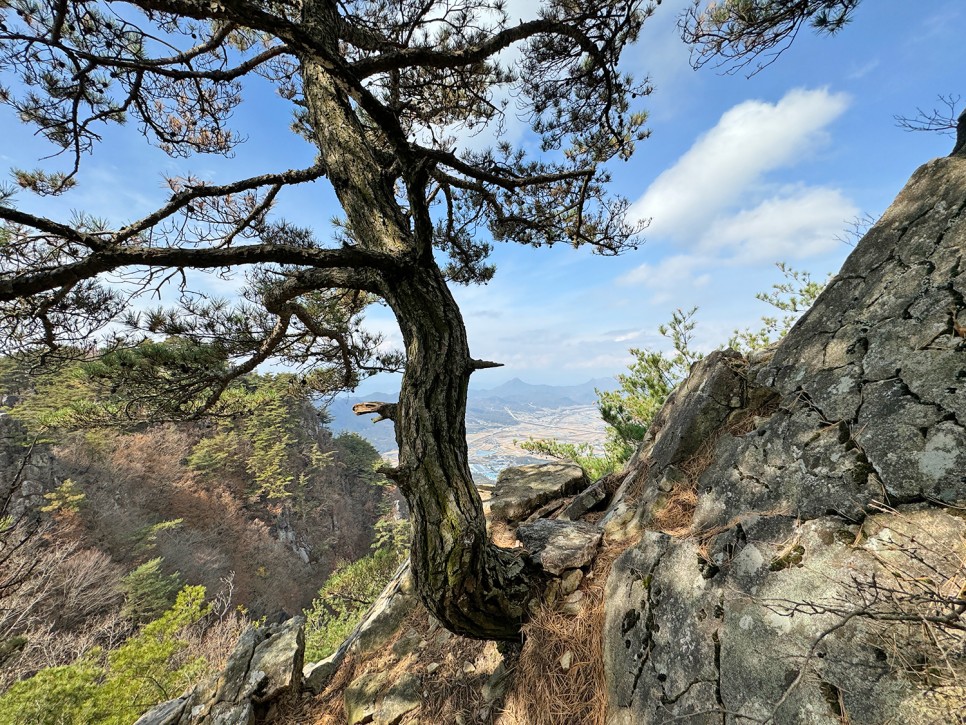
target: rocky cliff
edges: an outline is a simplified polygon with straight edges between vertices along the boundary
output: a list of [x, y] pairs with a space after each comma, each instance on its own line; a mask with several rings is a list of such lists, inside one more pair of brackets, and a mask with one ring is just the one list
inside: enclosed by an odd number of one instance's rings
[[[963, 273], [966, 250], [966, 157], [940, 159], [920, 168], [882, 219], [872, 228], [814, 306], [772, 353], [749, 361], [725, 352], [702, 361], [664, 409], [636, 466], [643, 492], [635, 507], [634, 524], [644, 532], [641, 541], [616, 560], [608, 582], [605, 648], [608, 676], [608, 722], [806, 722], [811, 723], [952, 722], [964, 712], [966, 540], [966, 277]], [[664, 509], [689, 492], [695, 496], [694, 513], [682, 532], [656, 532]]]
[[[399, 579], [349, 642], [327, 663], [307, 665], [301, 701], [293, 681], [288, 708], [274, 711], [282, 721], [327, 723], [488, 722], [511, 723], [925, 723], [966, 722], [966, 273], [966, 156], [936, 160], [919, 169], [882, 219], [870, 230], [812, 309], [776, 348], [748, 359], [728, 350], [703, 359], [665, 405], [625, 473], [590, 485], [571, 470], [533, 468], [504, 473], [488, 505], [493, 533], [502, 543], [526, 546], [552, 577], [543, 605], [535, 610], [521, 647], [497, 649], [441, 634]], [[186, 708], [174, 719], [142, 722], [189, 722]]]

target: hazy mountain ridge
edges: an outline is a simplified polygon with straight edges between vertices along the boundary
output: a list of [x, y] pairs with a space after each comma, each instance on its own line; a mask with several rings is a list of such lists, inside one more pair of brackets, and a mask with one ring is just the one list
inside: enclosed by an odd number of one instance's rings
[[[610, 390], [617, 386], [614, 378], [597, 378], [578, 385], [559, 386], [527, 383], [516, 377], [494, 388], [468, 390], [467, 421], [468, 433], [495, 426], [513, 425], [518, 421], [509, 411], [555, 410], [574, 407], [595, 406], [597, 399], [596, 390]], [[363, 395], [347, 395], [338, 398], [328, 406], [328, 412], [331, 417], [330, 428], [337, 434], [344, 431], [355, 432], [367, 438], [382, 454], [395, 449], [392, 427], [387, 424], [371, 424], [371, 416], [356, 416], [352, 411], [352, 405], [368, 401], [395, 401], [399, 393], [373, 392]]]

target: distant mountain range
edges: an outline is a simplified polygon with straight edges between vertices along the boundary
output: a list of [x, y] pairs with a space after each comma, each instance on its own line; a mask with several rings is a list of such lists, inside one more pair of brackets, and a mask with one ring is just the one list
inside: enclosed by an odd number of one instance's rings
[[[595, 406], [597, 399], [596, 389], [611, 390], [618, 386], [614, 378], [597, 378], [578, 385], [560, 386], [528, 383], [515, 378], [491, 389], [469, 389], [467, 410], [467, 431], [470, 435], [484, 431], [490, 431], [517, 426], [521, 420], [515, 413], [524, 413], [529, 416], [540, 411], [556, 411], [560, 409]], [[374, 416], [356, 416], [352, 411], [353, 404], [369, 401], [396, 401], [399, 393], [374, 392], [363, 396], [345, 396], [337, 398], [327, 409], [332, 419], [330, 427], [334, 432], [350, 431], [366, 437], [381, 453], [389, 453], [396, 449], [392, 425], [386, 422], [374, 424], [370, 421]]]

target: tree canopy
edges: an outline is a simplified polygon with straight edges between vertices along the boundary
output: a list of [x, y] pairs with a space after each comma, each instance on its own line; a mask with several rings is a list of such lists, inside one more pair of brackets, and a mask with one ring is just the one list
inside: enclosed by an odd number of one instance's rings
[[679, 24], [683, 40], [692, 48], [692, 65], [697, 69], [709, 62], [729, 72], [751, 68], [752, 75], [771, 63], [790, 45], [804, 26], [809, 24], [816, 32], [830, 34], [838, 32], [850, 22], [861, 0], [723, 0], [717, 1], [693, 0], [693, 5], [680, 17]]

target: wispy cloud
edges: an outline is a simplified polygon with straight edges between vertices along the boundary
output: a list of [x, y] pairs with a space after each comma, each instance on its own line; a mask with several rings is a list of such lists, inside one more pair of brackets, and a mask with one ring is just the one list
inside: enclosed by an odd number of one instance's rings
[[859, 209], [841, 190], [831, 187], [789, 183], [787, 169], [807, 159], [827, 140], [827, 127], [848, 108], [848, 96], [825, 89], [812, 90], [794, 89], [775, 103], [753, 100], [734, 105], [670, 167], [661, 173], [632, 207], [637, 216], [653, 216], [649, 238], [673, 244], [673, 252], [623, 273], [617, 284], [639, 286], [648, 291], [652, 305], [680, 297], [681, 290], [707, 286], [715, 269], [802, 259], [831, 251], [846, 220], [859, 215]]
[[701, 238], [699, 249], [707, 255], [726, 256], [736, 263], [773, 262], [777, 260], [801, 259], [827, 252], [839, 244], [837, 239], [847, 219], [856, 217], [860, 212], [857, 206], [839, 190], [825, 187], [811, 187], [797, 190], [786, 196], [776, 196], [765, 200], [753, 208], [740, 211], [714, 224]]
[[855, 68], [845, 76], [849, 80], [857, 80], [861, 79], [876, 69], [880, 65], [880, 61], [877, 57]]
[[629, 330], [625, 331], [615, 331], [604, 334], [613, 342], [618, 343], [628, 342], [641, 336], [642, 332], [641, 330]]
[[693, 234], [705, 227], [723, 211], [745, 200], [749, 192], [768, 172], [797, 163], [813, 151], [825, 138], [824, 129], [845, 111], [849, 101], [847, 95], [826, 90], [791, 90], [775, 104], [755, 100], [742, 102], [724, 113], [716, 125], [704, 135], [671, 167], [662, 173], [632, 207], [632, 216], [651, 219], [650, 236], [676, 236]]
[[650, 301], [655, 304], [666, 302], [678, 296], [682, 287], [700, 287], [706, 285], [711, 279], [710, 273], [703, 271], [713, 264], [712, 259], [692, 254], [677, 254], [665, 258], [655, 264], [645, 263], [631, 270], [618, 278], [618, 284], [629, 286], [642, 286], [652, 293]]

